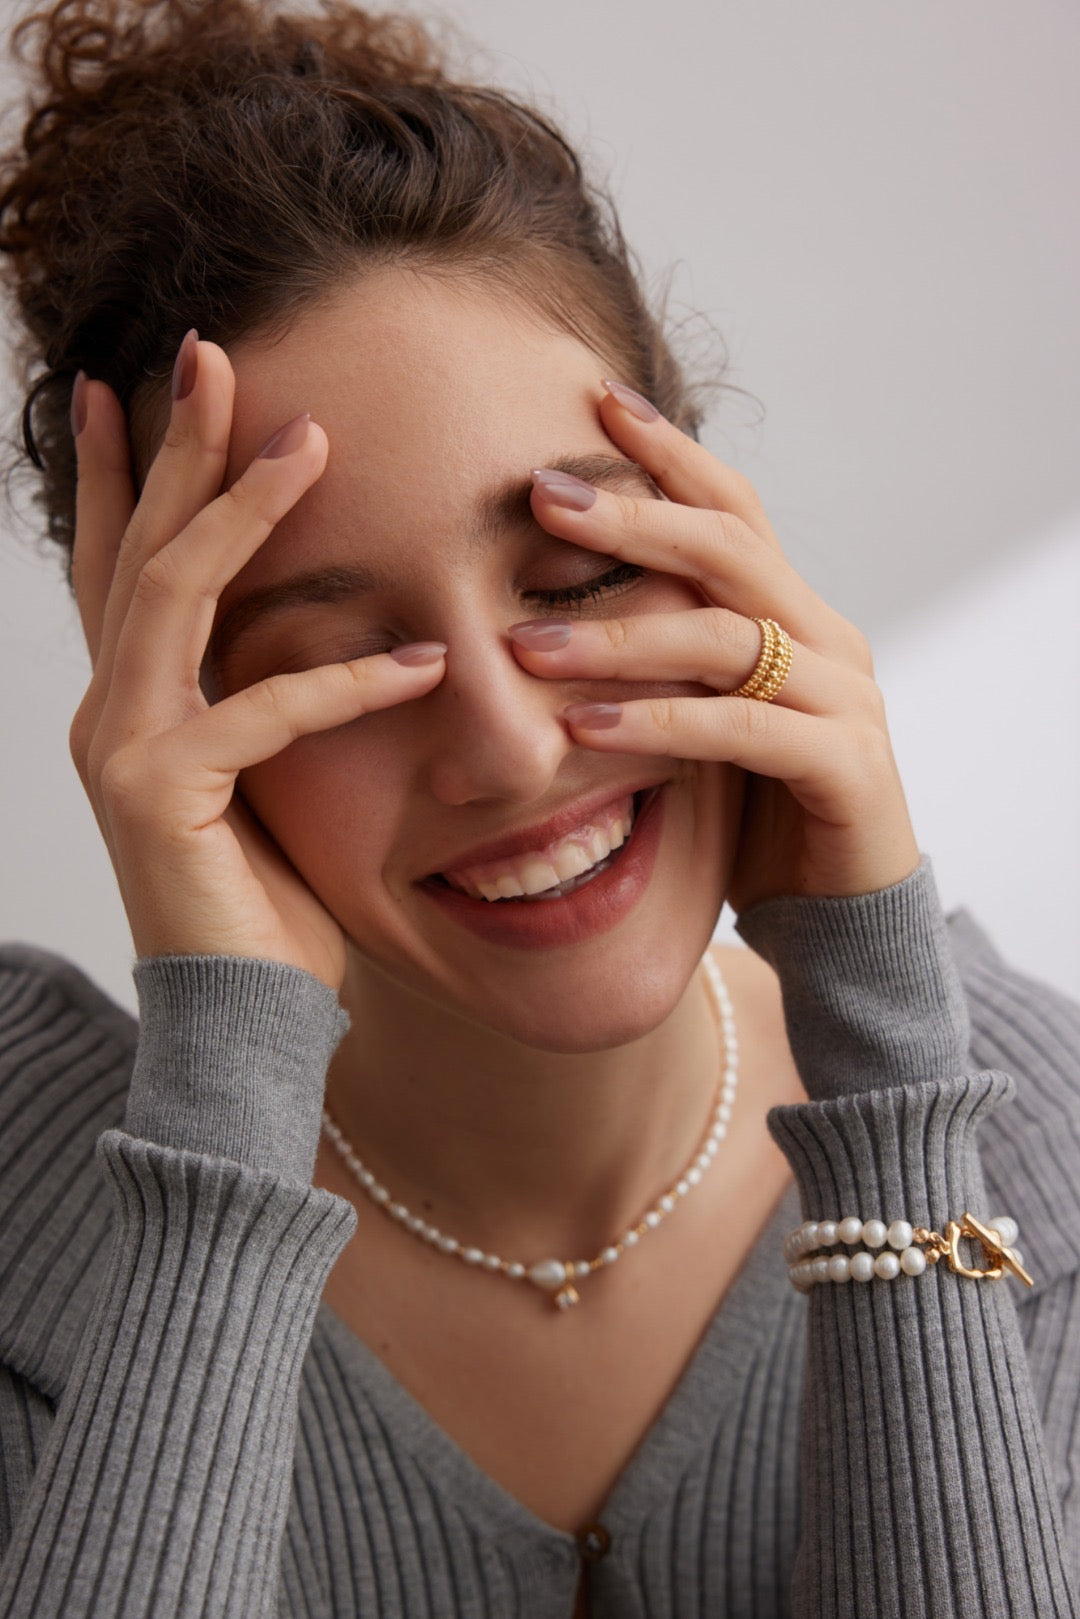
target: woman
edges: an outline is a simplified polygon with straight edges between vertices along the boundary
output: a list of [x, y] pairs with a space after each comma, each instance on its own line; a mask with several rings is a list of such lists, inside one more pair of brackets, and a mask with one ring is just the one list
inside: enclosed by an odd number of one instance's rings
[[[1076, 1509], [1066, 1484], [1075, 1443], [1076, 1151], [1071, 1145], [1078, 1009], [1013, 972], [965, 912], [946, 922], [912, 831], [865, 640], [793, 574], [750, 485], [694, 442], [697, 417], [617, 234], [557, 133], [504, 95], [451, 82], [416, 26], [334, 5], [320, 18], [271, 15], [246, 0], [66, 0], [28, 26], [46, 84], [0, 205], [33, 382], [24, 422], [51, 534], [65, 546], [94, 670], [71, 748], [114, 862], [137, 953], [138, 1026], [60, 958], [12, 945], [3, 956], [3, 1550], [0, 1613], [192, 1615], [1065, 1614], [1075, 1612]], [[725, 896], [752, 951], [708, 947]]]

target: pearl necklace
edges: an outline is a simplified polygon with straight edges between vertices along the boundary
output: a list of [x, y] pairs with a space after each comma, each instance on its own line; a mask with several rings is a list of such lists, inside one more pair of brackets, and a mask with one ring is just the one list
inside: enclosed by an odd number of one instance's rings
[[680, 1175], [634, 1225], [590, 1260], [543, 1259], [529, 1266], [464, 1244], [413, 1214], [404, 1204], [393, 1200], [386, 1186], [365, 1166], [325, 1108], [322, 1117], [323, 1130], [369, 1198], [391, 1219], [438, 1251], [456, 1257], [464, 1263], [517, 1281], [526, 1280], [552, 1296], [555, 1307], [561, 1311], [579, 1303], [580, 1296], [573, 1282], [615, 1262], [665, 1219], [701, 1180], [713, 1162], [730, 1121], [738, 1077], [738, 1045], [732, 1007], [723, 977], [708, 951], [703, 958], [713, 1011], [724, 1042], [725, 1064], [709, 1127]]

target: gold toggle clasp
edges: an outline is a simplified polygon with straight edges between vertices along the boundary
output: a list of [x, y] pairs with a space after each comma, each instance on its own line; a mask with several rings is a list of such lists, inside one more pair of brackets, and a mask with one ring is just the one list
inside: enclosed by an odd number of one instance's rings
[[[955, 1273], [973, 1279], [998, 1279], [1006, 1269], [1030, 1287], [1034, 1285], [1033, 1279], [1023, 1267], [1013, 1250], [1005, 1246], [996, 1230], [985, 1225], [969, 1212], [965, 1212], [960, 1222], [950, 1219], [945, 1228], [942, 1255]], [[982, 1245], [986, 1268], [980, 1269], [965, 1265], [959, 1255], [959, 1243], [962, 1237], [977, 1241]]]

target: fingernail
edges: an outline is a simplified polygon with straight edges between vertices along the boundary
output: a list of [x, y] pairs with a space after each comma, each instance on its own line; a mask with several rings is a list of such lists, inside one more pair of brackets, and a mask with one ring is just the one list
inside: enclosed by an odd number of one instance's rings
[[569, 622], [560, 620], [539, 620], [524, 622], [510, 626], [507, 633], [516, 644], [528, 650], [541, 651], [551, 651], [563, 648], [569, 643], [573, 627]]
[[660, 412], [645, 397], [626, 385], [605, 377], [603, 381], [604, 387], [633, 415], [640, 420], [652, 422], [660, 418]]
[[307, 429], [310, 418], [310, 412], [305, 412], [292, 420], [277, 431], [267, 442], [259, 453], [259, 458], [281, 458], [297, 450], [303, 443], [307, 435]]
[[436, 642], [418, 642], [405, 644], [392, 648], [389, 655], [400, 664], [407, 666], [416, 666], [434, 663], [444, 656], [447, 650], [447, 644]]
[[198, 332], [193, 327], [185, 335], [180, 345], [174, 364], [171, 387], [173, 401], [179, 401], [188, 397], [194, 386], [197, 374], [198, 352], [197, 354]]
[[576, 510], [585, 510], [592, 506], [596, 499], [597, 492], [595, 488], [580, 478], [551, 469], [533, 469], [531, 473], [535, 485], [553, 504]]
[[577, 726], [589, 729], [605, 729], [617, 726], [622, 716], [622, 704], [595, 704], [581, 703], [569, 705], [563, 712], [563, 718]]
[[71, 428], [73, 436], [77, 438], [86, 425], [87, 411], [86, 385], [87, 379], [85, 371], [80, 369], [74, 381], [71, 402]]

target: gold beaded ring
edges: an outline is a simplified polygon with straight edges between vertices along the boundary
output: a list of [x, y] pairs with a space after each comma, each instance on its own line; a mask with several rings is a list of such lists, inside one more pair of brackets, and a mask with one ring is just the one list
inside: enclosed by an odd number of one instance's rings
[[761, 631], [762, 643], [759, 659], [748, 679], [741, 685], [726, 695], [751, 698], [767, 702], [773, 700], [783, 685], [790, 671], [792, 660], [792, 642], [786, 632], [771, 618], [753, 618]]

